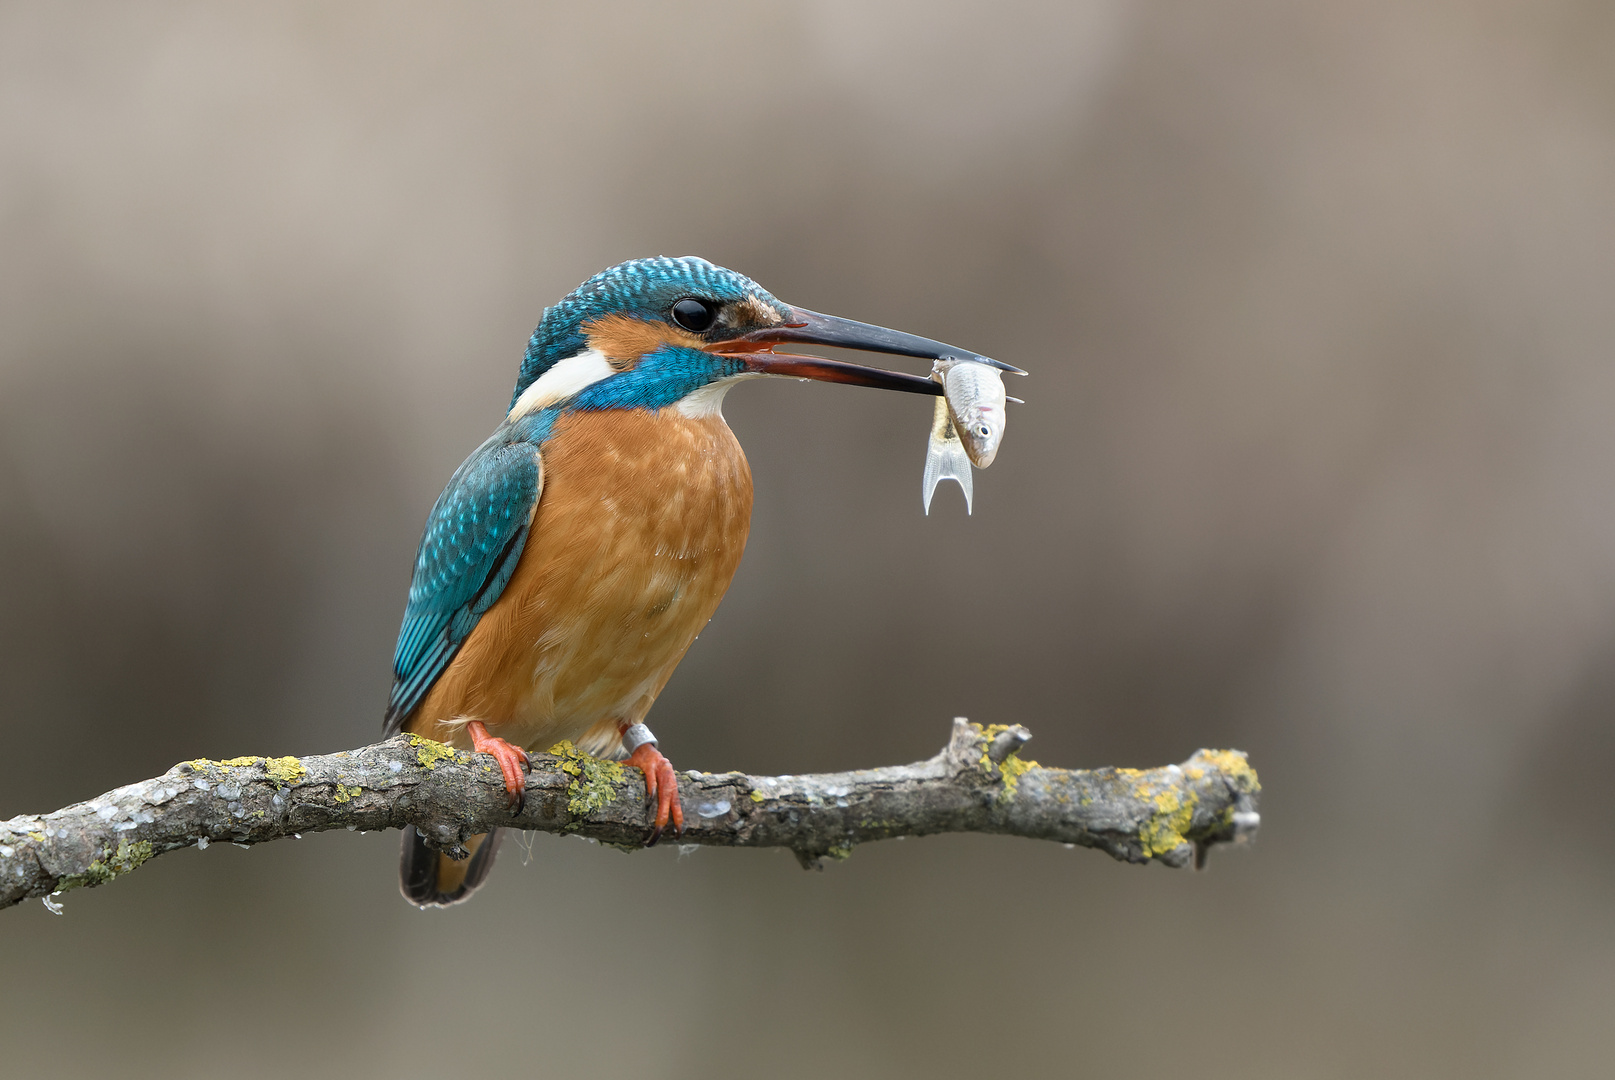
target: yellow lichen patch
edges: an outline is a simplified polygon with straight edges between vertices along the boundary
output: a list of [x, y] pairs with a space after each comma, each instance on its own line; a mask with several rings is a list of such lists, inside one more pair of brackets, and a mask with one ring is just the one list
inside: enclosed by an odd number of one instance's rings
[[559, 768], [573, 778], [568, 787], [569, 798], [568, 807], [573, 814], [587, 815], [615, 801], [618, 786], [625, 780], [623, 767], [618, 763], [595, 758], [579, 751], [571, 741], [565, 740], [550, 749], [549, 753], [559, 758]]
[[122, 839], [114, 852], [92, 862], [84, 873], [66, 876], [58, 880], [55, 891], [61, 892], [76, 888], [104, 884], [118, 876], [134, 869], [152, 857], [153, 853], [152, 845], [146, 841], [130, 842]]
[[339, 781], [335, 787], [335, 802], [344, 803], [361, 794], [363, 789], [358, 785], [346, 785]]
[[1191, 824], [1197, 799], [1191, 792], [1186, 799], [1180, 798], [1177, 792], [1169, 789], [1155, 793], [1151, 799], [1156, 810], [1140, 829], [1140, 838], [1143, 854], [1148, 858], [1166, 855], [1188, 841], [1186, 834]]
[[761, 791], [753, 790], [750, 794], [750, 799], [755, 803], [761, 803], [765, 801], [765, 797]]
[[452, 761], [456, 760], [456, 751], [448, 745], [412, 733], [409, 736], [410, 744], [417, 749], [417, 760], [420, 765], [428, 769], [435, 769], [439, 763], [445, 760]]
[[849, 841], [831, 846], [825, 853], [825, 857], [840, 861], [843, 861], [850, 858], [853, 848], [853, 844]]
[[[997, 766], [1004, 788], [1001, 798], [1006, 799], [1014, 798], [1020, 776], [1033, 769], [1042, 768], [1038, 762], [1020, 759], [1018, 751], [1013, 751]], [[1001, 733], [1011, 729], [1012, 725], [997, 724], [984, 726], [972, 724], [982, 734], [982, 753], [978, 763], [983, 770], [990, 773], [994, 766], [988, 752], [997, 736]]]
[[1258, 792], [1262, 789], [1256, 772], [1249, 764], [1244, 754], [1236, 751], [1222, 750], [1202, 750], [1196, 757], [1215, 768], [1231, 781], [1237, 790], [1252, 793]]
[[1037, 761], [1026, 761], [1019, 758], [1017, 754], [1011, 753], [999, 766], [1005, 787], [1005, 797], [1013, 796], [1016, 790], [1020, 776], [1030, 770], [1041, 768]]
[[279, 786], [295, 783], [307, 775], [307, 769], [297, 757], [264, 758], [264, 770], [269, 779], [276, 781]]
[[208, 768], [225, 769], [250, 767], [262, 763], [265, 759], [259, 756], [242, 756], [223, 760], [216, 760], [205, 758], [193, 759], [180, 764], [199, 770]]

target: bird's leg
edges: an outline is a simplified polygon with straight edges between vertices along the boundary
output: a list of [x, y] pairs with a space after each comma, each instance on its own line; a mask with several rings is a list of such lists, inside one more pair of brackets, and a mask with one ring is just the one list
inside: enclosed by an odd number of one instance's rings
[[680, 835], [684, 830], [684, 820], [676, 775], [670, 762], [657, 748], [655, 738], [644, 724], [625, 725], [621, 726], [624, 747], [630, 750], [626, 763], [640, 769], [644, 775], [648, 801], [654, 801], [656, 807], [653, 829], [645, 846], [655, 846], [670, 820]]
[[525, 806], [526, 773], [530, 768], [530, 759], [525, 751], [504, 739], [491, 735], [483, 721], [472, 720], [466, 726], [476, 752], [490, 754], [495, 757], [500, 766], [513, 814], [519, 814]]
[[654, 846], [659, 840], [670, 819], [678, 832], [682, 834], [684, 827], [682, 808], [679, 801], [676, 775], [670, 762], [654, 745], [646, 743], [632, 753], [625, 763], [641, 769], [644, 774], [648, 800], [654, 802], [656, 809], [653, 829], [646, 846]]

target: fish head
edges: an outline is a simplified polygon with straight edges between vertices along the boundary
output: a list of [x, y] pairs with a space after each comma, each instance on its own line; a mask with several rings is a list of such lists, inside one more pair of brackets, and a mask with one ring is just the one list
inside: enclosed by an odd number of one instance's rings
[[972, 464], [979, 468], [986, 468], [993, 462], [1004, 435], [1007, 420], [1006, 395], [1000, 371], [984, 364], [969, 362], [955, 362], [942, 374], [948, 411], [956, 432]]

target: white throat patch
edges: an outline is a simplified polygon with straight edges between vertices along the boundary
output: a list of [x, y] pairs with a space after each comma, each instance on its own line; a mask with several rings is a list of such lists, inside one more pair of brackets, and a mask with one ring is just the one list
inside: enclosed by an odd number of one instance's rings
[[689, 393], [675, 403], [674, 408], [682, 416], [693, 419], [700, 419], [715, 416], [722, 418], [721, 406], [725, 395], [737, 382], [754, 377], [754, 373], [745, 373], [718, 380]]
[[513, 420], [560, 403], [574, 396], [591, 385], [617, 373], [602, 353], [593, 349], [587, 349], [573, 356], [558, 361], [526, 389], [515, 402], [506, 419]]

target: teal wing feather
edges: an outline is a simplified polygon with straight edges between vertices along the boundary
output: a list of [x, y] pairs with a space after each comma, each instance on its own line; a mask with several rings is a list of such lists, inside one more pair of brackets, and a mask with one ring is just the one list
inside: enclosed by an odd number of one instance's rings
[[527, 540], [533, 512], [542, 491], [542, 465], [537, 446], [526, 442], [488, 441], [460, 466], [434, 505], [420, 543], [404, 618], [395, 650], [393, 685], [384, 723], [385, 735], [395, 734], [426, 695], [482, 616], [503, 593]]

